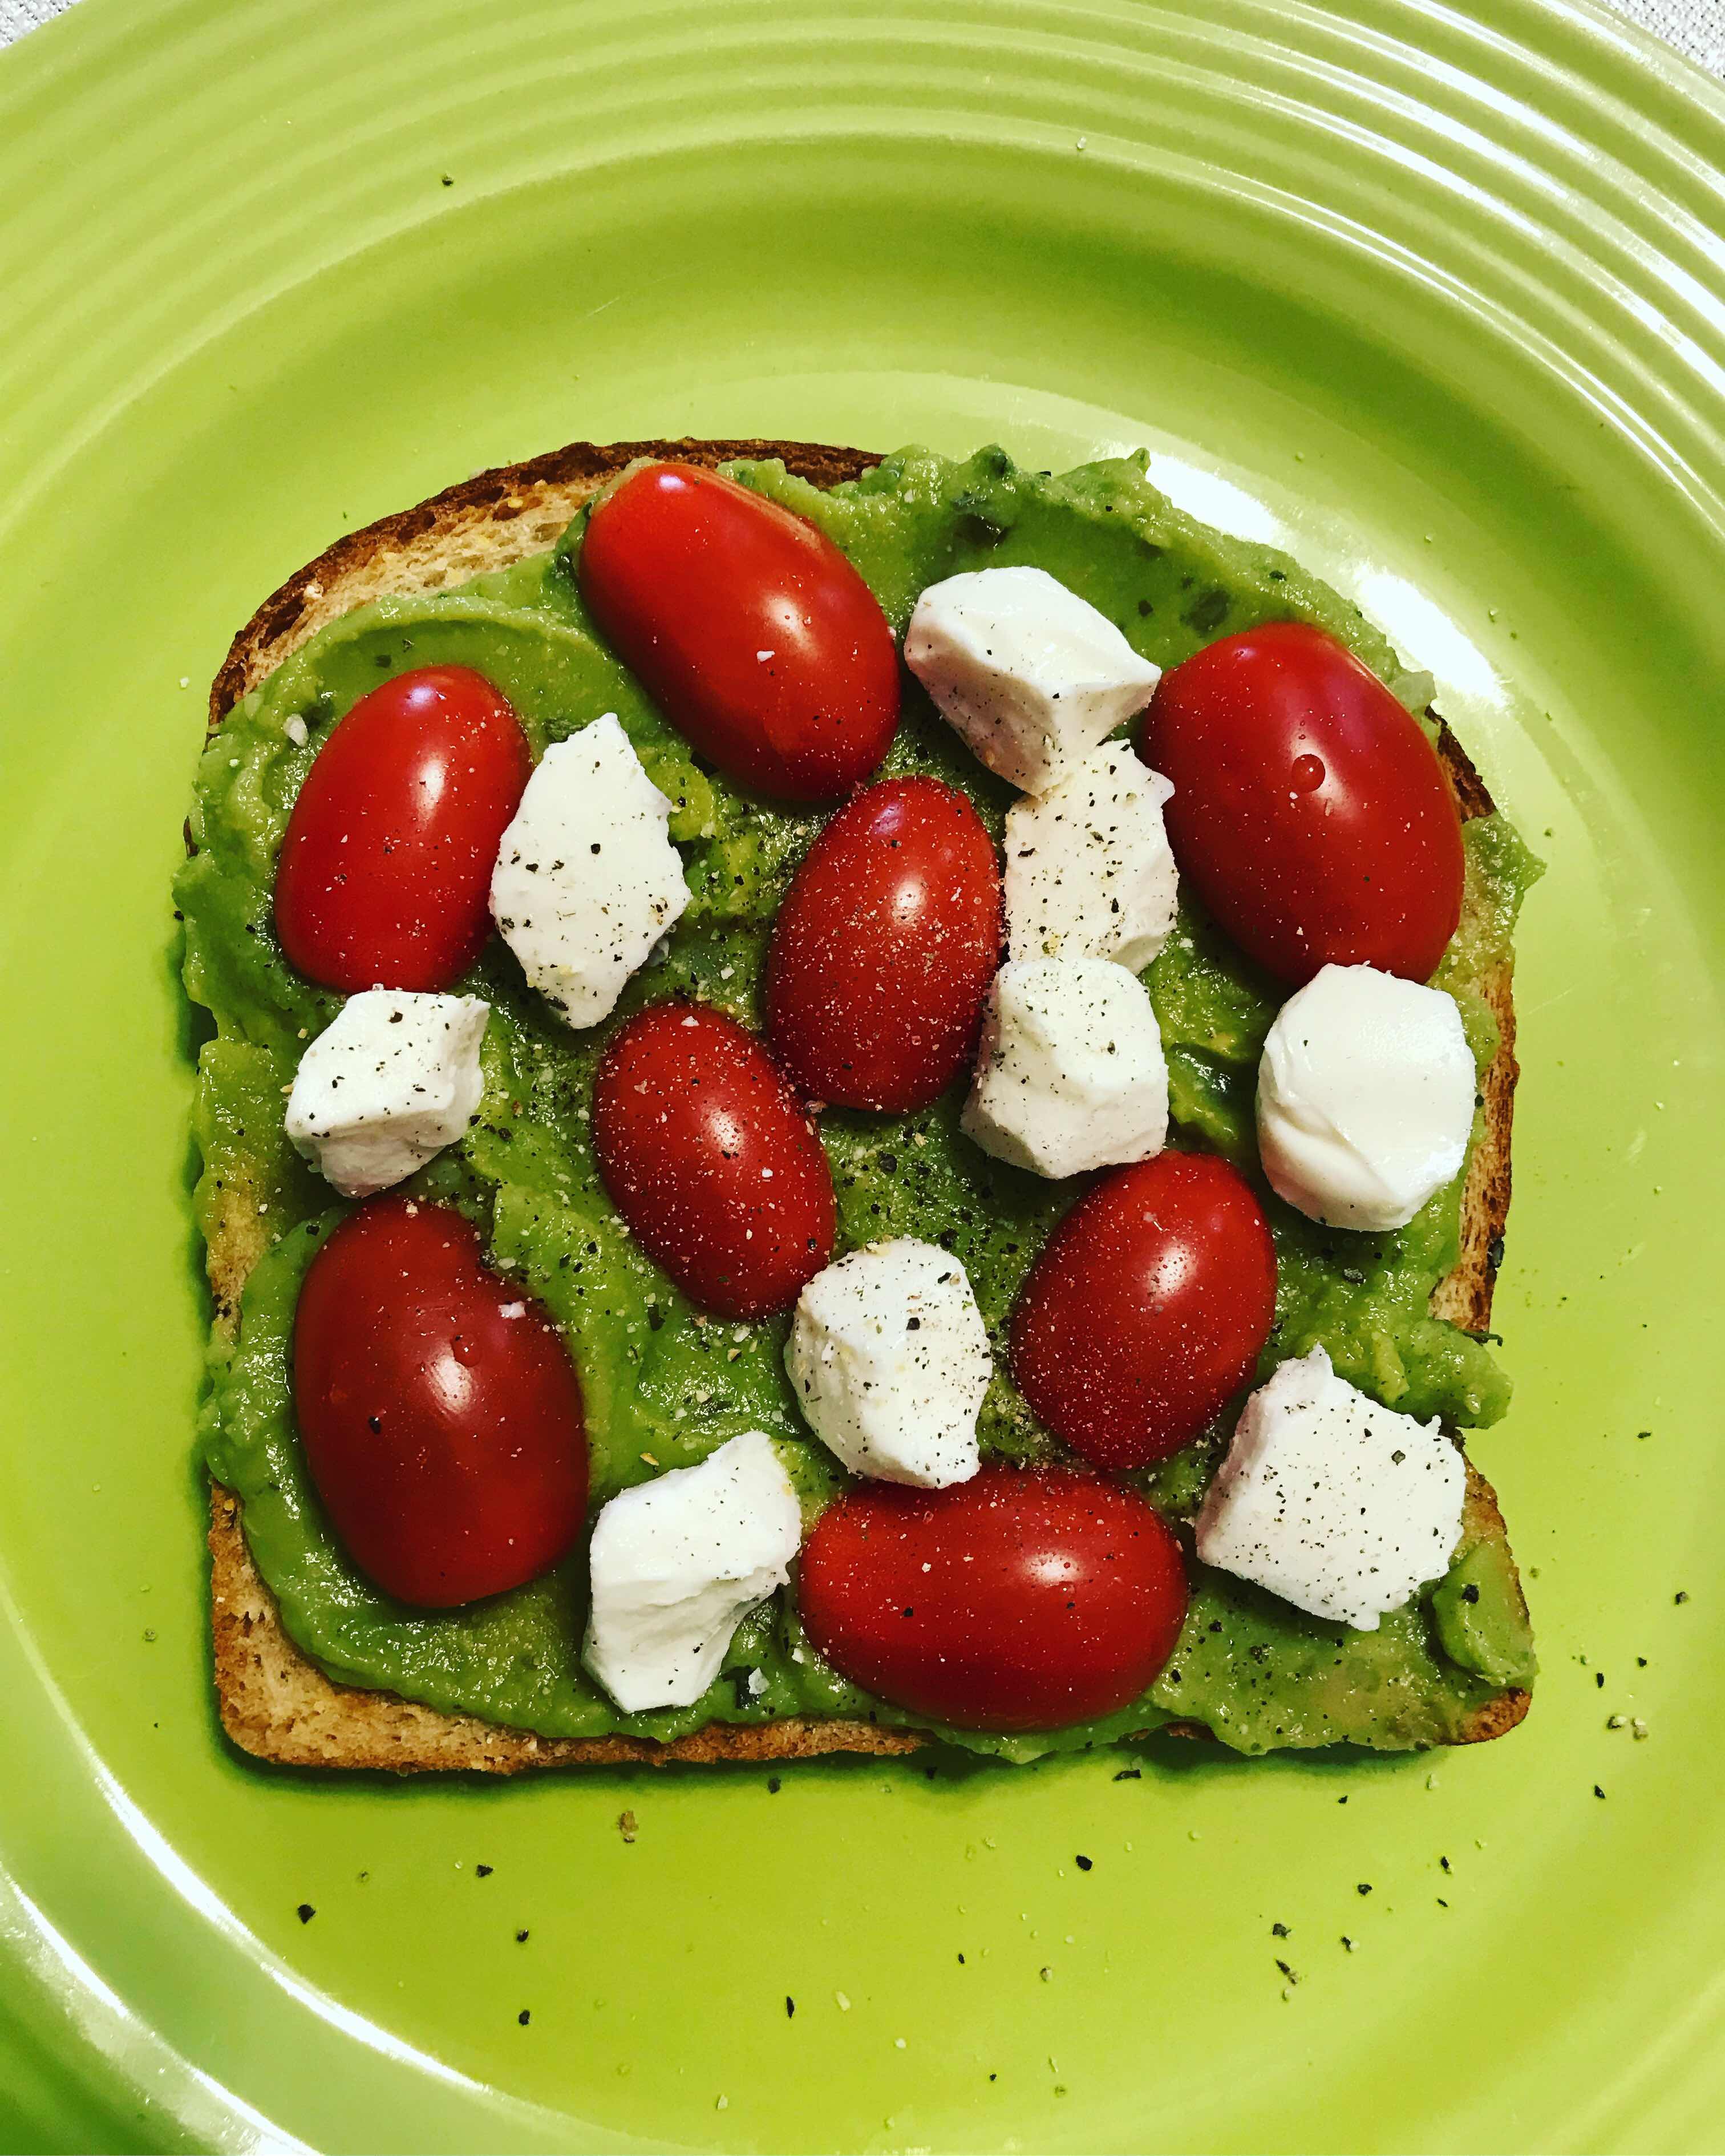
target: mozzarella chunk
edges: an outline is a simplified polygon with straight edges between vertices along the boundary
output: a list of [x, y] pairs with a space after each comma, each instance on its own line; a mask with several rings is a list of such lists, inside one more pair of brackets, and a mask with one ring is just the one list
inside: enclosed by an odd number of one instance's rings
[[940, 1487], [970, 1479], [980, 1465], [976, 1421], [993, 1370], [986, 1328], [962, 1263], [939, 1246], [907, 1238], [868, 1245], [824, 1268], [801, 1291], [786, 1353], [786, 1367], [804, 1416], [827, 1446], [852, 1473], [918, 1486]]
[[738, 1623], [786, 1580], [802, 1537], [800, 1512], [790, 1480], [768, 1435], [756, 1430], [732, 1439], [696, 1466], [670, 1471], [609, 1499], [597, 1517], [590, 1547], [591, 1609], [581, 1656], [587, 1668], [625, 1712], [693, 1704], [718, 1674]]
[[1137, 654], [1119, 629], [1095, 608], [1040, 567], [1008, 567], [960, 573], [924, 589], [913, 612], [904, 643], [905, 662], [983, 765], [1024, 791], [1036, 793], [1052, 788], [1116, 728], [1147, 705], [1161, 670]]
[[1445, 1574], [1460, 1537], [1466, 1472], [1462, 1455], [1434, 1418], [1428, 1424], [1384, 1407], [1336, 1375], [1321, 1345], [1303, 1358], [1286, 1361], [1248, 1400], [1196, 1522], [1197, 1553], [1205, 1563], [1254, 1582], [1311, 1614], [1357, 1629], [1375, 1630], [1383, 1614], [1404, 1606], [1420, 1586]]
[[1127, 743], [1110, 742], [1086, 757], [1065, 780], [1046, 794], [1016, 803], [1004, 819], [1004, 883], [1009, 947], [1015, 958], [1090, 957], [1111, 959], [1136, 973], [1146, 968], [1163, 948], [1173, 926], [1178, 875], [1163, 824], [1163, 807], [1173, 791], [1170, 781], [1147, 767]]
[[1404, 1226], [1436, 1191], [1454, 1180], [1464, 1165], [1476, 1107], [1476, 1069], [1457, 1007], [1450, 995], [1366, 966], [1330, 964], [1283, 1005], [1266, 1039], [1258, 1073], [1257, 1127], [1264, 1171], [1278, 1195], [1310, 1217], [1328, 1226], [1382, 1231]]
[[490, 911], [531, 984], [555, 1005], [572, 1028], [588, 1029], [608, 1016], [626, 983], [682, 913], [690, 899], [680, 858], [666, 832], [671, 803], [650, 780], [615, 715], [608, 713], [547, 751], [529, 780], [515, 818], [504, 834], [490, 886]]
[[1163, 1148], [1168, 1121], [1168, 1072], [1157, 1021], [1147, 993], [1132, 974], [1108, 960], [1011, 961], [998, 972], [987, 998], [974, 1084], [962, 1115], [961, 1127], [983, 1150], [1009, 1163], [1051, 1178], [1147, 1158]]
[[345, 1197], [365, 1197], [401, 1181], [465, 1132], [483, 1093], [479, 1052], [490, 1006], [478, 998], [377, 989], [350, 996], [331, 1024], [305, 1051], [290, 1091], [285, 1118], [286, 1132], [297, 1150]]

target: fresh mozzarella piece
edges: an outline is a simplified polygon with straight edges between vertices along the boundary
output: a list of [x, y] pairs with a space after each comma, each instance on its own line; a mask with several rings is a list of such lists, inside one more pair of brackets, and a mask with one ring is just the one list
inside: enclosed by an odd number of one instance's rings
[[1210, 1487], [1197, 1521], [1196, 1547], [1204, 1563], [1254, 1582], [1311, 1614], [1361, 1630], [1376, 1630], [1382, 1615], [1404, 1605], [1420, 1586], [1445, 1574], [1460, 1537], [1466, 1474], [1462, 1455], [1434, 1419], [1427, 1424], [1383, 1406], [1334, 1374], [1327, 1351], [1317, 1346], [1305, 1358], [1285, 1361], [1244, 1406], [1228, 1455]]
[[1170, 782], [1146, 766], [1127, 743], [1111, 742], [1095, 751], [1051, 792], [1016, 803], [1004, 819], [1004, 889], [1009, 950], [1016, 958], [1091, 957], [1109, 959], [1141, 973], [1163, 947], [1174, 921], [1178, 875], [1163, 825], [1163, 806], [1173, 792]]
[[483, 1092], [479, 1051], [490, 1009], [488, 1003], [475, 998], [372, 989], [351, 995], [329, 1027], [305, 1051], [290, 1095], [285, 1126], [292, 1144], [345, 1197], [364, 1197], [401, 1181], [465, 1132]]
[[1121, 724], [1146, 706], [1160, 676], [1160, 669], [1138, 656], [1113, 623], [1044, 570], [1029, 567], [1008, 567], [960, 573], [924, 589], [913, 612], [904, 644], [905, 662], [983, 765], [1024, 791], [1034, 793], [1051, 788]]
[[528, 979], [578, 1030], [596, 1025], [610, 1014], [625, 983], [680, 916], [690, 900], [680, 859], [666, 831], [671, 803], [650, 780], [614, 713], [606, 715], [547, 752], [528, 782], [515, 819], [504, 834], [490, 886], [490, 911]]
[[587, 1668], [625, 1712], [693, 1704], [717, 1676], [738, 1623], [785, 1581], [800, 1543], [801, 1517], [794, 1490], [768, 1436], [757, 1430], [733, 1438], [696, 1466], [669, 1472], [611, 1498], [597, 1516], [590, 1547], [590, 1613], [582, 1653]]
[[940, 1487], [970, 1479], [980, 1463], [975, 1424], [993, 1371], [986, 1328], [962, 1263], [942, 1248], [913, 1240], [898, 1239], [865, 1247], [825, 1267], [801, 1291], [786, 1353], [786, 1366], [803, 1414], [823, 1442], [855, 1474], [925, 1487]]
[[960, 1126], [983, 1150], [1014, 1165], [1052, 1178], [1147, 1158], [1160, 1152], [1166, 1140], [1168, 1105], [1167, 1068], [1154, 1010], [1136, 977], [1106, 959], [1011, 961], [998, 972], [987, 998], [975, 1079]]
[[1263, 1168], [1271, 1185], [1286, 1202], [1326, 1226], [1384, 1231], [1404, 1225], [1430, 1198], [1461, 1173], [1476, 1109], [1476, 1065], [1456, 1005], [1450, 995], [1363, 965], [1330, 964], [1283, 1005], [1266, 1039], [1258, 1075], [1257, 1126]]

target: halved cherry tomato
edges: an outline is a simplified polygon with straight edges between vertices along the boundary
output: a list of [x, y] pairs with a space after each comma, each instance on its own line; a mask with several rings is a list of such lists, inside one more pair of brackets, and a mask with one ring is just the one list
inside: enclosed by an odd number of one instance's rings
[[530, 749], [512, 707], [484, 676], [464, 666], [434, 666], [402, 674], [367, 693], [337, 722], [311, 767], [290, 815], [277, 869], [274, 911], [277, 933], [290, 963], [316, 982], [350, 993], [373, 986], [421, 992], [444, 990], [476, 960], [490, 933], [489, 886], [500, 841], [518, 805], [531, 771]]
[[674, 725], [726, 776], [773, 798], [813, 802], [839, 798], [875, 771], [887, 751], [897, 723], [900, 689], [896, 647], [889, 624], [867, 584], [834, 543], [802, 517], [711, 471], [682, 463], [656, 463], [635, 472], [593, 511], [582, 542], [578, 572], [581, 593], [601, 629]]
[[1175, 788], [1164, 816], [1179, 870], [1225, 931], [1268, 970], [1289, 983], [1303, 984], [1327, 963], [1365, 963], [1420, 982], [1432, 974], [1459, 922], [1465, 864], [1458, 813], [1432, 743], [1404, 706], [1359, 660], [1326, 634], [1303, 624], [1280, 623], [1221, 639], [1163, 675], [1143, 722], [1139, 751]]
[[341, 1540], [356, 1564], [389, 1595], [419, 1607], [451, 1608], [518, 1586], [556, 1564], [571, 1548], [584, 1521], [589, 1473], [580, 1384], [562, 1341], [542, 1306], [487, 1265], [477, 1231], [453, 1209], [391, 1196], [367, 1202], [336, 1228], [305, 1272], [292, 1337], [294, 1405], [311, 1477]]
[[596, 1077], [593, 1131], [605, 1188], [636, 1239], [698, 1307], [721, 1317], [753, 1320], [788, 1306], [832, 1255], [836, 1205], [825, 1151], [761, 1041], [725, 1014], [699, 1005], [668, 1003], [645, 1011], [626, 1024], [609, 1045]]
[[1057, 1225], [1025, 1281], [1011, 1319], [1012, 1373], [1032, 1410], [1053, 1433], [1097, 1466], [1116, 1471], [1165, 1459], [1192, 1438], [1250, 1378], [1273, 1322], [1277, 1266], [1269, 1229], [1257, 1198], [1235, 1169], [1214, 1157], [1167, 1152], [1114, 1173], [1096, 1186]]
[[932, 1103], [970, 1060], [984, 997], [999, 961], [1003, 930], [1002, 881], [993, 843], [968, 798], [937, 779], [920, 777], [881, 781], [858, 793], [825, 827], [807, 855], [779, 910], [768, 954], [765, 985], [767, 1032], [782, 1067], [807, 1097], [849, 1106], [908, 1112]]
[[871, 1481], [854, 1488], [824, 1512], [801, 1554], [798, 1591], [799, 1613], [815, 1646], [840, 1673], [883, 1698], [951, 1726], [994, 1731], [1045, 1730], [1109, 1714], [1132, 1703], [1154, 1681], [1172, 1651], [1186, 1613], [1188, 1589], [1181, 1548], [1172, 1530], [1142, 1498], [1111, 1482], [1065, 1469], [1024, 1470], [995, 1462], [964, 1483], [932, 1491]]

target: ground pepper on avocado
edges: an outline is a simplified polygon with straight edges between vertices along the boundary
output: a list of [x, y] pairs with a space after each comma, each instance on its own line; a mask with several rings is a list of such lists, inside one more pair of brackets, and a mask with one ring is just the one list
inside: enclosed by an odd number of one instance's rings
[[[514, 705], [536, 752], [612, 710], [671, 808], [692, 899], [660, 953], [632, 979], [611, 1022], [582, 1034], [560, 1025], [495, 939], [460, 988], [490, 1002], [480, 1116], [466, 1137], [402, 1186], [408, 1196], [454, 1204], [479, 1225], [492, 1260], [546, 1304], [569, 1342], [587, 1399], [593, 1503], [756, 1428], [780, 1440], [808, 1522], [844, 1479], [799, 1417], [783, 1373], [784, 1319], [740, 1327], [701, 1319], [628, 1238], [597, 1178], [588, 1124], [593, 1069], [616, 1025], [649, 1004], [688, 993], [756, 1025], [762, 963], [778, 904], [823, 817], [757, 803], [705, 770], [595, 634], [571, 575], [585, 516], [553, 552], [449, 590], [382, 599], [325, 628], [230, 713], [199, 769], [192, 829], [198, 850], [177, 879], [187, 991], [215, 1019], [201, 1055], [196, 1126], [204, 1164], [195, 1204], [207, 1233], [242, 1212], [267, 1241], [243, 1293], [237, 1347], [218, 1328], [202, 1437], [210, 1470], [243, 1498], [247, 1537], [291, 1636], [337, 1678], [555, 1736], [678, 1736], [704, 1724], [818, 1713], [912, 1722], [826, 1670], [801, 1634], [792, 1592], [745, 1621], [710, 1694], [691, 1708], [622, 1715], [579, 1667], [585, 1558], [491, 1601], [433, 1615], [391, 1603], [349, 1565], [320, 1514], [293, 1433], [288, 1364], [294, 1303], [309, 1260], [343, 1214], [285, 1140], [282, 1106], [305, 1041], [327, 1025], [341, 1000], [292, 972], [270, 932], [274, 864], [294, 798], [327, 730], [382, 674], [447, 662], [482, 671]], [[900, 633], [925, 585], [968, 568], [1023, 563], [1044, 567], [1101, 608], [1143, 656], [1169, 667], [1217, 635], [1279, 618], [1312, 621], [1345, 643], [1417, 710], [1427, 695], [1357, 610], [1280, 554], [1198, 526], [1148, 485], [1139, 459], [1112, 460], [1051, 478], [987, 449], [961, 463], [911, 450], [825, 494], [768, 465], [731, 467], [733, 476], [814, 520], [848, 553]], [[1394, 1748], [1443, 1741], [1500, 1688], [1531, 1675], [1532, 1651], [1501, 1529], [1471, 1520], [1448, 1576], [1369, 1635], [1317, 1622], [1241, 1582], [1196, 1567], [1188, 1622], [1169, 1666], [1146, 1699], [1106, 1722], [1030, 1738], [949, 1732], [969, 1748], [1018, 1758], [1101, 1742], [1173, 1718], [1202, 1721], [1241, 1751], [1348, 1740]], [[821, 1122], [839, 1204], [839, 1250], [901, 1234], [940, 1242], [963, 1259], [995, 1346], [995, 1373], [978, 1424], [983, 1457], [1036, 1460], [1055, 1450], [1007, 1375], [1003, 1331], [1018, 1286], [1054, 1223], [1077, 1194], [989, 1159], [957, 1130], [960, 1087], [911, 1117], [831, 1110]], [[1430, 1317], [1429, 1293], [1456, 1257], [1459, 1183], [1392, 1234], [1335, 1233], [1266, 1199], [1281, 1270], [1276, 1326], [1260, 1373], [1322, 1342], [1340, 1374], [1392, 1407], [1467, 1429], [1502, 1414], [1508, 1384], [1486, 1345]], [[1174, 1141], [1208, 1147], [1255, 1173], [1252, 1106], [1256, 1061], [1280, 995], [1183, 896], [1173, 937], [1145, 975], [1168, 1054]], [[1455, 997], [1481, 1070], [1497, 1043], [1478, 983], [1502, 954], [1536, 865], [1501, 816], [1468, 824], [1464, 916], [1435, 980]], [[966, 791], [997, 839], [1012, 792], [981, 769], [913, 687], [883, 774], [930, 773]], [[1137, 1482], [1177, 1517], [1194, 1512], [1224, 1433], [1220, 1427]]]

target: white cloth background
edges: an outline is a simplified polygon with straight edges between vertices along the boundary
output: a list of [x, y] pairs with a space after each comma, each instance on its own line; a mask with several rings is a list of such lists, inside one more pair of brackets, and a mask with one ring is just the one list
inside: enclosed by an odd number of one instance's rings
[[[1620, 12], [1643, 28], [1659, 35], [1692, 59], [1725, 79], [1725, 0], [1614, 0]], [[0, 46], [10, 43], [36, 25], [64, 11], [73, 0], [0, 0]]]

